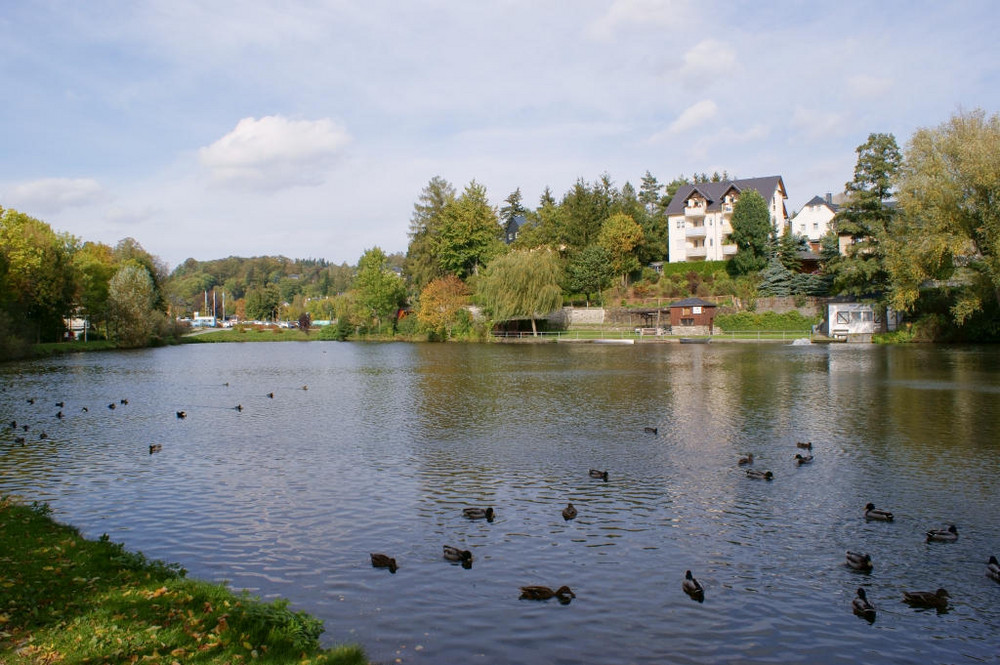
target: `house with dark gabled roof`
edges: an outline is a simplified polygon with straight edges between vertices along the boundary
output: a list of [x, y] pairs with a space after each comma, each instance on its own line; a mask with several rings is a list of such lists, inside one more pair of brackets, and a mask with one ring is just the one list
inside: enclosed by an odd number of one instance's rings
[[792, 230], [795, 234], [806, 237], [814, 251], [819, 251], [820, 240], [832, 228], [831, 222], [841, 206], [834, 202], [833, 194], [827, 193], [825, 198], [817, 195], [807, 202], [797, 214], [791, 220]]
[[504, 240], [506, 244], [510, 245], [516, 240], [521, 228], [526, 221], [526, 217], [522, 215], [514, 215], [507, 223], [504, 230]]
[[729, 236], [732, 232], [731, 219], [733, 208], [741, 193], [750, 189], [756, 190], [768, 204], [772, 224], [777, 234], [781, 235], [788, 220], [785, 202], [787, 195], [781, 176], [767, 177], [687, 184], [680, 187], [665, 210], [669, 225], [668, 261], [674, 262], [728, 259], [736, 253], [736, 245], [729, 242]]

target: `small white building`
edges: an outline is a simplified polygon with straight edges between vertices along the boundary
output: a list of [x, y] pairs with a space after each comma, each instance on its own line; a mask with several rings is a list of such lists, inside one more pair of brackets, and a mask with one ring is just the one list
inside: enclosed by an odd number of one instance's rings
[[833, 201], [833, 196], [829, 193], [824, 197], [816, 196], [806, 203], [791, 221], [793, 233], [807, 238], [813, 251], [819, 251], [821, 238], [828, 233], [832, 228], [831, 222], [839, 209], [839, 205]]
[[820, 331], [831, 338], [844, 339], [850, 342], [871, 342], [872, 335], [879, 332], [896, 330], [901, 318], [900, 314], [890, 309], [886, 312], [885, 328], [881, 317], [870, 303], [841, 301], [839, 299], [828, 301], [826, 316], [820, 327]]

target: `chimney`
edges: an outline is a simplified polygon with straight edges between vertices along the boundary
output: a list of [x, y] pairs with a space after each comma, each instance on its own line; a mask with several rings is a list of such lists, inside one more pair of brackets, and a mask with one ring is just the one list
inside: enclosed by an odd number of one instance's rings
[[832, 193], [827, 192], [829, 193], [826, 193], [825, 197], [827, 204], [831, 204], [832, 206]]

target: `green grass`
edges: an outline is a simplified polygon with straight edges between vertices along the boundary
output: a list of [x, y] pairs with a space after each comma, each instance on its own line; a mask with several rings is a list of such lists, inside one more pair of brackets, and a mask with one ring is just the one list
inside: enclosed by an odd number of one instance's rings
[[184, 343], [252, 342], [295, 341], [307, 341], [317, 339], [318, 330], [311, 330], [308, 335], [299, 329], [267, 328], [238, 327], [230, 329], [222, 329], [185, 336], [183, 339]]
[[367, 662], [361, 649], [352, 645], [323, 651], [317, 642], [323, 623], [307, 614], [290, 610], [287, 601], [264, 602], [244, 594], [236, 594], [222, 585], [187, 579], [180, 567], [150, 560], [102, 537], [98, 542], [84, 539], [74, 528], [53, 522], [45, 505], [21, 506], [7, 498], [0, 498], [0, 663], [7, 665], [62, 663], [188, 663], [221, 664], [250, 662], [358, 665]]
[[40, 343], [32, 345], [32, 357], [46, 357], [63, 354], [82, 352], [99, 351], [116, 349], [117, 345], [113, 342], [108, 340], [98, 340], [94, 341], [80, 341], [45, 343]]

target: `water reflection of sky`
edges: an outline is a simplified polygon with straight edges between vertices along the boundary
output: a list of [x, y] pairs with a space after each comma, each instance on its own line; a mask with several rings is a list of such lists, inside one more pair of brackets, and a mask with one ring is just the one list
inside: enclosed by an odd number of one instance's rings
[[[990, 659], [1000, 586], [984, 577], [984, 561], [996, 547], [1000, 355], [996, 350], [768, 345], [511, 346], [308, 344], [201, 346], [79, 356], [2, 367], [1, 416], [46, 428], [51, 438], [22, 448], [0, 443], [0, 489], [52, 501], [57, 514], [93, 536], [104, 532], [152, 556], [181, 562], [197, 576], [226, 580], [267, 596], [280, 595], [327, 620], [327, 642], [360, 641], [376, 661], [481, 662], [854, 662], [857, 652], [884, 662], [950, 662], [955, 654]], [[903, 589], [945, 585], [959, 595], [952, 613], [930, 617], [896, 603]], [[516, 600], [520, 584], [571, 585], [579, 597], [566, 607]], [[866, 586], [881, 610], [872, 627], [850, 615], [849, 602], [858, 585]], [[924, 529], [955, 521], [963, 534], [955, 545], [925, 545]], [[872, 551], [876, 572], [860, 576], [842, 566], [845, 549]], [[680, 591], [680, 580], [690, 567], [708, 589], [705, 604], [691, 603]], [[477, 559], [470, 571], [441, 561], [443, 543], [469, 548]], [[401, 563], [395, 576], [369, 568], [369, 551], [389, 550]], [[898, 515], [893, 525], [863, 522], [860, 510], [870, 500]], [[773, 470], [774, 482], [749, 481], [735, 460], [750, 451], [756, 468]], [[793, 463], [796, 440], [813, 441], [816, 462], [800, 469]], [[490, 505], [498, 511], [494, 524], [462, 518], [462, 507]], [[559, 515], [568, 501], [580, 510], [572, 522]], [[608, 469], [610, 482], [589, 478], [589, 468]], [[65, 399], [67, 419], [56, 420], [54, 402]], [[164, 445], [161, 454], [147, 454], [152, 442]]]

